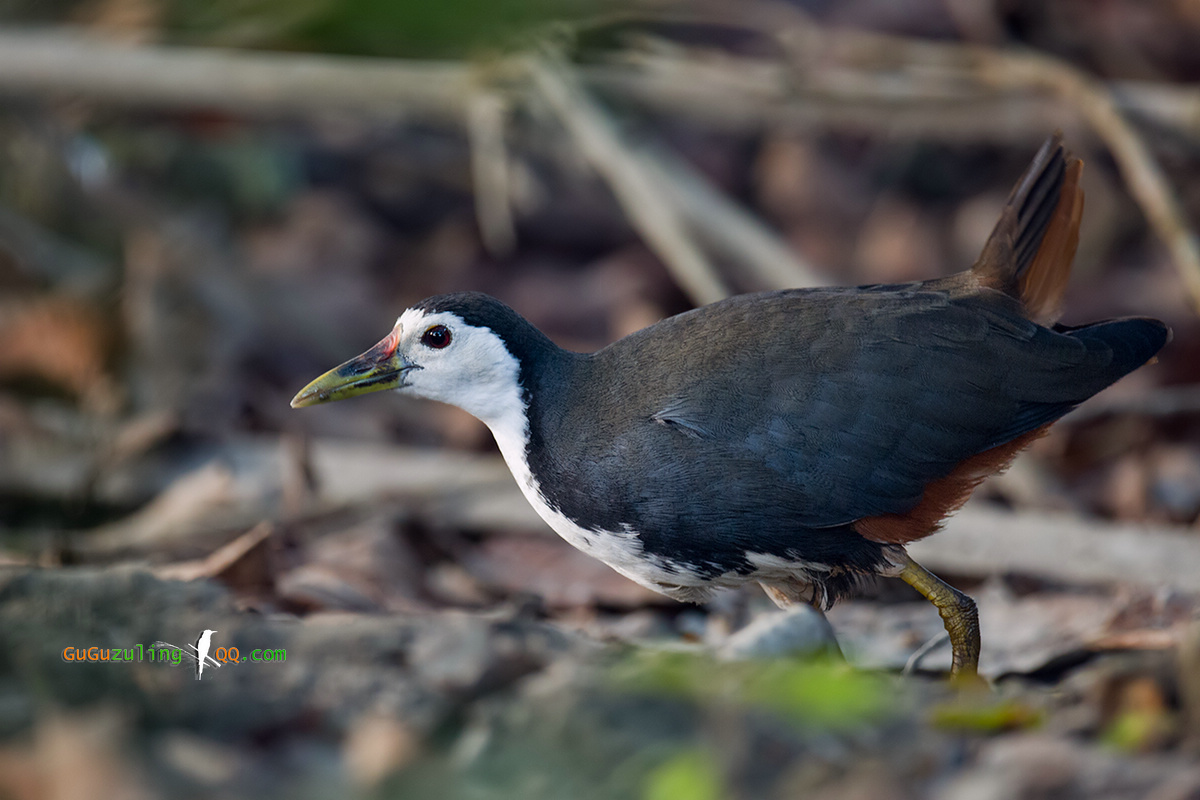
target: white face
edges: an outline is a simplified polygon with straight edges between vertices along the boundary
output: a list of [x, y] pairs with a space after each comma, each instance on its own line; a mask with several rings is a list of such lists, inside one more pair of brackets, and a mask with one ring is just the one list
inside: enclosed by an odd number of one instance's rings
[[489, 329], [470, 326], [454, 313], [408, 309], [397, 320], [394, 333], [397, 337], [397, 352], [415, 367], [406, 373], [404, 383], [397, 391], [454, 405], [470, 413], [489, 425], [493, 430], [514, 423], [514, 413], [523, 421], [524, 409], [519, 386], [519, 365], [498, 336]]

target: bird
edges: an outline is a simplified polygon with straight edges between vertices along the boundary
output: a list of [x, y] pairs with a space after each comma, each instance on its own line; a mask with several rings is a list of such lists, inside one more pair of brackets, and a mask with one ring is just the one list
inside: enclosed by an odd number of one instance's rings
[[590, 354], [563, 350], [511, 308], [485, 293], [459, 292], [427, 298], [402, 312], [383, 341], [307, 384], [290, 403], [296, 409], [386, 389], [456, 405], [486, 423], [526, 500], [560, 537], [645, 587], [684, 602], [703, 602], [715, 589], [757, 582], [781, 608], [803, 602], [825, 611], [871, 576], [899, 577], [933, 603], [943, 620], [952, 648], [951, 676], [977, 676], [981, 639], [975, 602], [912, 560], [905, 546], [933, 534], [986, 477], [1001, 471], [1057, 419], [1128, 373], [1151, 361], [1170, 338], [1170, 328], [1154, 318], [1121, 318], [1074, 326], [1056, 324], [1078, 240], [1083, 203], [1080, 159], [1069, 154], [1059, 133], [1047, 138], [1013, 189], [976, 263], [964, 272], [920, 282], [829, 288], [798, 288], [738, 295], [664, 319]]

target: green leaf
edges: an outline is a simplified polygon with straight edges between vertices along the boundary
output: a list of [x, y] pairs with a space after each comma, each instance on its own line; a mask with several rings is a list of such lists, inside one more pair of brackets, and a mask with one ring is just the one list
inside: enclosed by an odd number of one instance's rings
[[884, 716], [892, 705], [886, 681], [880, 676], [856, 670], [844, 663], [825, 659], [776, 659], [739, 662], [722, 662], [702, 654], [642, 652], [631, 656], [615, 666], [610, 674], [620, 690], [679, 696], [708, 705], [721, 704], [752, 708], [782, 715], [798, 723], [828, 728], [852, 727]]
[[644, 787], [643, 800], [720, 800], [725, 794], [722, 777], [711, 755], [702, 749], [684, 750], [670, 758], [647, 774]]
[[1045, 715], [1038, 709], [1022, 703], [1010, 700], [1005, 700], [1000, 702], [987, 702], [982, 704], [958, 702], [939, 706], [933, 709], [932, 721], [935, 726], [944, 729], [989, 734], [1040, 727]]

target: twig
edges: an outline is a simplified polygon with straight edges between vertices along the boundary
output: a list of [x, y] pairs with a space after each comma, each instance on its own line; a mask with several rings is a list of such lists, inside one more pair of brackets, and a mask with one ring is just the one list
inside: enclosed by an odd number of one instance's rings
[[391, 62], [379, 59], [247, 52], [221, 49], [124, 45], [60, 31], [44, 32], [28, 31], [0, 33], [0, 91], [29, 93], [41, 97], [58, 95], [82, 97], [122, 105], [196, 108], [202, 107], [262, 115], [299, 113], [324, 114], [346, 111], [392, 119], [412, 113], [461, 122], [465, 105], [473, 90], [473, 69], [457, 62]]
[[1103, 85], [1067, 63], [1041, 55], [1005, 56], [990, 53], [982, 59], [981, 74], [994, 85], [1008, 88], [1044, 86], [1077, 108], [1108, 146], [1132, 194], [1155, 231], [1168, 247], [1195, 309], [1200, 312], [1200, 241], [1189, 227], [1175, 193], [1145, 143], [1117, 108], [1112, 96]]
[[699, 248], [694, 244], [672, 199], [653, 178], [652, 163], [643, 150], [621, 137], [605, 113], [589, 99], [575, 80], [565, 62], [552, 55], [529, 61], [528, 70], [534, 87], [574, 138], [579, 149], [606, 180], [634, 226], [670, 269], [679, 285], [696, 304], [706, 304], [724, 298], [728, 293], [717, 276], [716, 270]]
[[692, 232], [711, 249], [724, 257], [733, 269], [743, 272], [755, 288], [772, 289], [828, 285], [828, 280], [802, 259], [759, 219], [720, 191], [682, 159], [665, 149], [655, 149], [646, 163], [654, 172], [658, 181], [680, 209]]
[[[463, 62], [412, 61], [204, 48], [127, 45], [53, 29], [46, 31], [0, 31], [0, 92], [44, 96], [64, 95], [128, 106], [203, 107], [257, 115], [295, 114], [318, 115], [339, 111], [390, 118], [414, 114], [460, 122], [478, 84], [478, 69]], [[823, 83], [798, 82], [789, 65], [761, 59], [689, 54], [669, 57], [627, 53], [607, 64], [579, 66], [582, 83], [666, 111], [742, 129], [780, 121], [818, 125], [851, 125], [904, 130], [927, 137], [1041, 138], [1041, 132], [1027, 130], [1034, 122], [1045, 123], [1054, 105], [1044, 97], [1024, 97], [961, 83], [953, 96], [933, 89], [927, 76], [915, 79], [899, 71], [884, 75], [864, 67], [843, 67], [835, 78]], [[1194, 138], [1200, 137], [1200, 88], [1147, 82], [1116, 82], [1110, 88], [1118, 108]], [[492, 70], [492, 83], [502, 85], [508, 76], [503, 68]]]
[[1109, 89], [1114, 102], [1124, 112], [1175, 131], [1196, 140], [1200, 140], [1200, 92], [1193, 86], [1179, 86], [1143, 81], [1119, 81], [1110, 84]]
[[949, 642], [949, 635], [946, 631], [942, 631], [936, 634], [910, 655], [903, 668], [901, 674], [907, 676], [913, 674], [925, 657], [935, 650], [948, 644]]
[[1200, 541], [1193, 530], [1085, 520], [1067, 514], [1031, 512], [1012, 513], [990, 509], [982, 503], [973, 502], [949, 519], [943, 532], [908, 547], [913, 557], [930, 569], [984, 576], [1010, 571], [1070, 583], [1120, 583], [1156, 587], [1170, 587], [1184, 591], [1200, 591]]
[[498, 92], [481, 90], [473, 95], [467, 106], [467, 129], [471, 147], [471, 162], [477, 219], [483, 244], [494, 257], [502, 257], [511, 253], [515, 246], [516, 238], [512, 212], [507, 150], [504, 139], [505, 119], [507, 114], [506, 101]]
[[706, 53], [670, 55], [624, 52], [610, 58], [610, 62], [588, 68], [583, 74], [588, 84], [606, 93], [635, 101], [653, 111], [699, 120], [708, 125], [736, 130], [774, 126], [878, 132], [944, 140], [1037, 141], [1044, 128], [1061, 126], [1070, 120], [1067, 108], [1049, 103], [1045, 97], [1004, 93], [967, 86], [950, 89], [899, 71], [885, 76], [865, 68], [823, 64], [821, 71], [799, 75], [784, 61]]
[[[445, 525], [471, 530], [542, 530], [545, 526], [519, 494], [502, 460], [384, 445], [354, 444], [320, 440], [309, 443], [308, 457], [316, 491], [303, 508], [288, 508], [284, 501], [285, 472], [278, 467], [291, 459], [286, 442], [246, 437], [218, 447], [207, 464], [170, 482], [156, 498], [136, 513], [71, 538], [71, 551], [83, 560], [101, 560], [134, 555], [194, 557], [230, 540], [264, 520], [286, 517], [290, 524], [334, 514], [397, 505], [407, 513]], [[96, 488], [97, 499], [108, 501], [127, 496], [131, 475], [119, 468], [105, 475]], [[38, 465], [39, 470], [51, 475], [63, 472], [62, 460]]]
[[[780, 60], [687, 51], [673, 54], [624, 52], [609, 57], [608, 62], [581, 68], [581, 76], [590, 87], [661, 112], [701, 121], [708, 125], [739, 130], [770, 125], [877, 130], [943, 140], [973, 140], [997, 142], [1036, 141], [1043, 138], [1043, 128], [1068, 124], [1076, 114], [1055, 97], [1020, 90], [1000, 91], [960, 73], [949, 83], [944, 76], [908, 71], [902, 63], [886, 71], [865, 65], [823, 63], [820, 69], [801, 73]], [[1124, 113], [1200, 142], [1200, 90], [1194, 87], [1138, 81], [1120, 81], [1108, 85], [1114, 104]], [[940, 48], [961, 49], [962, 45], [938, 44]]]

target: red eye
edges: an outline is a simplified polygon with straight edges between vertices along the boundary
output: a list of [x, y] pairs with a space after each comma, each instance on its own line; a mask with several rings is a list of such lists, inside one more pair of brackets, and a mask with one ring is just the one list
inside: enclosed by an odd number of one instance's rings
[[435, 325], [425, 331], [421, 339], [422, 343], [431, 348], [440, 349], [448, 346], [451, 342], [451, 332], [445, 325]]

